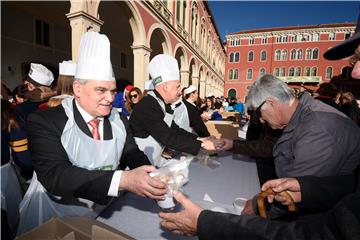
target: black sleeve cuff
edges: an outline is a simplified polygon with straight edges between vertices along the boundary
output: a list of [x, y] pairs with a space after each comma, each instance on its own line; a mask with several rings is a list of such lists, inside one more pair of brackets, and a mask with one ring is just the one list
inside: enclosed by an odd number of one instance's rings
[[240, 216], [232, 214], [209, 211], [210, 210], [205, 210], [200, 213], [197, 225], [197, 231], [199, 239], [250, 239], [254, 240], [259, 239], [264, 239], [266, 235], [267, 220], [261, 218], [256, 216]]

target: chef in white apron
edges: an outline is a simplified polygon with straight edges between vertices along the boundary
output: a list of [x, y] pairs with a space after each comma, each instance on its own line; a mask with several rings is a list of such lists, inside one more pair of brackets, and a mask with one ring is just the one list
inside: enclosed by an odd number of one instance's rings
[[201, 118], [199, 109], [196, 107], [195, 103], [198, 97], [197, 88], [193, 85], [191, 85], [183, 90], [183, 98], [179, 99], [180, 100], [175, 103], [171, 105], [174, 110], [174, 122], [181, 128], [200, 137], [210, 137], [210, 133], [209, 133], [205, 124]]
[[[111, 198], [119, 195], [119, 191], [128, 190], [141, 196], [145, 196], [155, 199], [163, 199], [166, 192], [166, 185], [159, 180], [151, 178], [148, 173], [155, 170], [147, 158], [138, 148], [131, 134], [126, 117], [121, 116], [116, 110], [112, 108], [116, 86], [110, 59], [110, 42], [106, 36], [95, 32], [88, 32], [81, 38], [77, 67], [73, 86], [74, 97], [65, 98], [60, 106], [47, 110], [35, 112], [29, 119], [30, 149], [35, 168], [35, 172], [29, 188], [20, 205], [20, 221], [18, 231], [19, 235], [37, 226], [53, 217], [87, 216], [95, 218], [104, 208]], [[125, 161], [132, 170], [125, 171], [117, 170], [121, 161]]]
[[190, 125], [190, 123], [188, 111], [183, 99], [180, 99], [178, 103], [173, 104], [174, 114], [174, 122], [181, 128], [191, 133], [195, 133], [196, 134]]
[[177, 60], [172, 56], [164, 54], [159, 54], [150, 61], [148, 68], [155, 89], [152, 91], [138, 103], [130, 118], [130, 125], [136, 141], [139, 147], [148, 157], [151, 162], [156, 166], [160, 167], [167, 161], [160, 156], [165, 147], [194, 155], [197, 155], [201, 147], [205, 147], [209, 150], [214, 150], [214, 144], [209, 140], [198, 140], [196, 135], [178, 127], [174, 122], [174, 113], [170, 105], [174, 103], [181, 97], [180, 78]]
[[[147, 155], [149, 159], [152, 164], [159, 167], [163, 166], [166, 162], [167, 160], [162, 157], [161, 156], [162, 153], [165, 147], [166, 146], [162, 144], [157, 141], [150, 135], [146, 138], [136, 138], [135, 136], [135, 140], [140, 149]], [[166, 112], [164, 102], [160, 99], [151, 91], [152, 92], [148, 92], [148, 96], [154, 97], [161, 107], [164, 113], [164, 116], [163, 121], [170, 127], [174, 118], [174, 114], [173, 114]]]
[[185, 90], [184, 88], [183, 97], [183, 102], [187, 110], [186, 112], [188, 118], [189, 126], [193, 132], [197, 134], [200, 137], [208, 137], [211, 135], [210, 134], [204, 122], [201, 117], [201, 113], [199, 109], [196, 105], [195, 103], [197, 102], [198, 98], [198, 94], [197, 87], [193, 85], [188, 86]]

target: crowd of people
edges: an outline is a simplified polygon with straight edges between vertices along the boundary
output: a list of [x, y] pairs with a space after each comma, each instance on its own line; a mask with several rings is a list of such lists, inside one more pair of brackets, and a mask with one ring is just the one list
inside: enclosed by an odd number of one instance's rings
[[[2, 117], [2, 166], [11, 165], [19, 180], [23, 197], [19, 207], [19, 220], [16, 226], [9, 225], [12, 221], [2, 217], [2, 230], [10, 237], [24, 233], [53, 217], [82, 216], [96, 217], [114, 197], [121, 197], [123, 191], [127, 191], [156, 200], [163, 200], [167, 191], [167, 183], [152, 177], [148, 174], [165, 165], [172, 151], [196, 155], [202, 150], [216, 152], [231, 151], [255, 158], [261, 190], [270, 191], [267, 208], [269, 219], [259, 218], [257, 195], [247, 201], [241, 216], [204, 210], [181, 193], [174, 191], [174, 196], [184, 209], [176, 213], [160, 213], [162, 227], [176, 233], [188, 235], [197, 235], [202, 239], [224, 238], [231, 239], [360, 239], [359, 177], [358, 170], [360, 155], [360, 108], [352, 93], [338, 91], [332, 83], [321, 83], [318, 92], [311, 94], [305, 91], [298, 95], [282, 81], [270, 74], [261, 75], [251, 87], [246, 100], [246, 106], [235, 98], [216, 97], [211, 93], [201, 100], [194, 84], [181, 89], [179, 68], [176, 58], [166, 54], [160, 54], [151, 59], [148, 69], [151, 79], [142, 86], [126, 86], [124, 91], [117, 91], [115, 78], [110, 59], [110, 42], [105, 35], [89, 31], [81, 39], [77, 63], [66, 61], [59, 63], [59, 75], [54, 87], [54, 74], [42, 64], [31, 63], [24, 83], [16, 87], [13, 92], [6, 91], [6, 86], [2, 83], [1, 113]], [[210, 120], [222, 120], [225, 111], [236, 111], [249, 119], [246, 141], [212, 137], [204, 122]], [[324, 55], [325, 59], [334, 60], [350, 57], [350, 63], [353, 67], [352, 77], [360, 79], [360, 23], [355, 34], [344, 42], [328, 50]], [[286, 206], [294, 201], [298, 208], [296, 214], [288, 212]], [[290, 198], [278, 193], [288, 191]], [[2, 209], [2, 216], [7, 216], [6, 209]]]
[[[360, 199], [359, 151], [360, 147], [359, 117], [359, 107], [350, 93], [338, 93], [332, 84], [322, 84], [316, 96], [317, 100], [306, 92], [296, 95], [282, 81], [271, 75], [263, 75], [253, 84], [249, 92], [246, 104], [252, 111], [251, 123], [253, 127], [248, 129], [248, 141], [230, 140], [225, 139], [219, 150], [227, 150], [252, 156], [256, 159], [262, 191], [271, 193], [266, 197], [271, 205], [268, 209], [269, 219], [260, 218], [255, 197], [247, 202], [241, 216], [205, 210], [179, 192], [174, 193], [175, 198], [183, 205], [183, 210], [176, 213], [159, 213], [163, 220], [161, 224], [164, 228], [179, 234], [196, 235], [201, 239], [360, 239], [360, 207], [356, 205]], [[324, 57], [329, 60], [336, 60], [349, 57], [349, 64], [353, 66], [352, 77], [360, 80], [360, 17], [354, 34], [343, 42], [324, 53]], [[298, 208], [296, 215], [284, 208], [294, 202]], [[290, 197], [284, 197], [283, 191], [289, 193]], [[265, 125], [272, 127], [270, 132]]]

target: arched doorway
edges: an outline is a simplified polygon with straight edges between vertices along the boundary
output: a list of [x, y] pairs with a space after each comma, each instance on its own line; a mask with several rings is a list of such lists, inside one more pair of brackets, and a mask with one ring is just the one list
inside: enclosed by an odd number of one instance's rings
[[187, 87], [189, 82], [189, 72], [187, 69], [186, 57], [184, 49], [180, 46], [178, 48], [177, 46], [175, 53], [175, 57], [178, 62], [180, 73], [181, 87]]
[[198, 81], [199, 81], [196, 67], [195, 63], [195, 59], [193, 58], [192, 58], [189, 65], [189, 85], [193, 85], [197, 86], [198, 85]]
[[199, 70], [199, 79], [197, 87], [198, 87], [199, 96], [202, 98], [206, 97], [205, 96], [205, 74], [203, 66], [201, 66]]
[[128, 84], [134, 84], [134, 79], [135, 75], [134, 68], [134, 56], [132, 46], [135, 44], [144, 44], [144, 32], [142, 22], [135, 8], [131, 3], [123, 1], [101, 1], [98, 12], [101, 19], [104, 23], [101, 28], [101, 32], [107, 35], [111, 44], [111, 59], [115, 76], [117, 81], [117, 86], [120, 91]]
[[206, 84], [205, 89], [205, 95], [207, 95], [211, 93], [210, 87], [211, 83], [211, 80], [209, 71], [207, 71], [205, 81]]
[[150, 29], [148, 34], [149, 44], [149, 45], [151, 49], [150, 60], [154, 57], [159, 54], [170, 54], [170, 48], [171, 50], [170, 42], [166, 33], [158, 24], [154, 24]]
[[228, 92], [228, 96], [229, 98], [233, 97], [236, 98], [236, 95], [237, 93], [235, 89], [229, 89]]

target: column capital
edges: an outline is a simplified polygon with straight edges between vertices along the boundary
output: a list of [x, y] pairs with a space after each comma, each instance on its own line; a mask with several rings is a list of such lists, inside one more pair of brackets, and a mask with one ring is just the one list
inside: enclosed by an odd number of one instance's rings
[[90, 29], [91, 27], [94, 32], [99, 32], [101, 27], [104, 22], [104, 21], [101, 20], [94, 17], [83, 11], [79, 11], [71, 13], [66, 14], [66, 15], [70, 22], [70, 24], [72, 31], [72, 60], [76, 62], [77, 60], [78, 55], [78, 51], [80, 44], [81, 37]]
[[104, 22], [105, 21], [99, 20], [101, 19], [96, 18], [89, 14], [83, 11], [79, 11], [75, 12], [66, 14], [66, 16], [70, 21], [70, 22], [75, 19], [81, 18], [90, 21], [99, 26], [102, 26]]
[[131, 45], [130, 48], [131, 46], [131, 50], [132, 48], [134, 52], [138, 50], [143, 50], [150, 53], [152, 52], [152, 49], [144, 45], [135, 45], [137, 46]]

